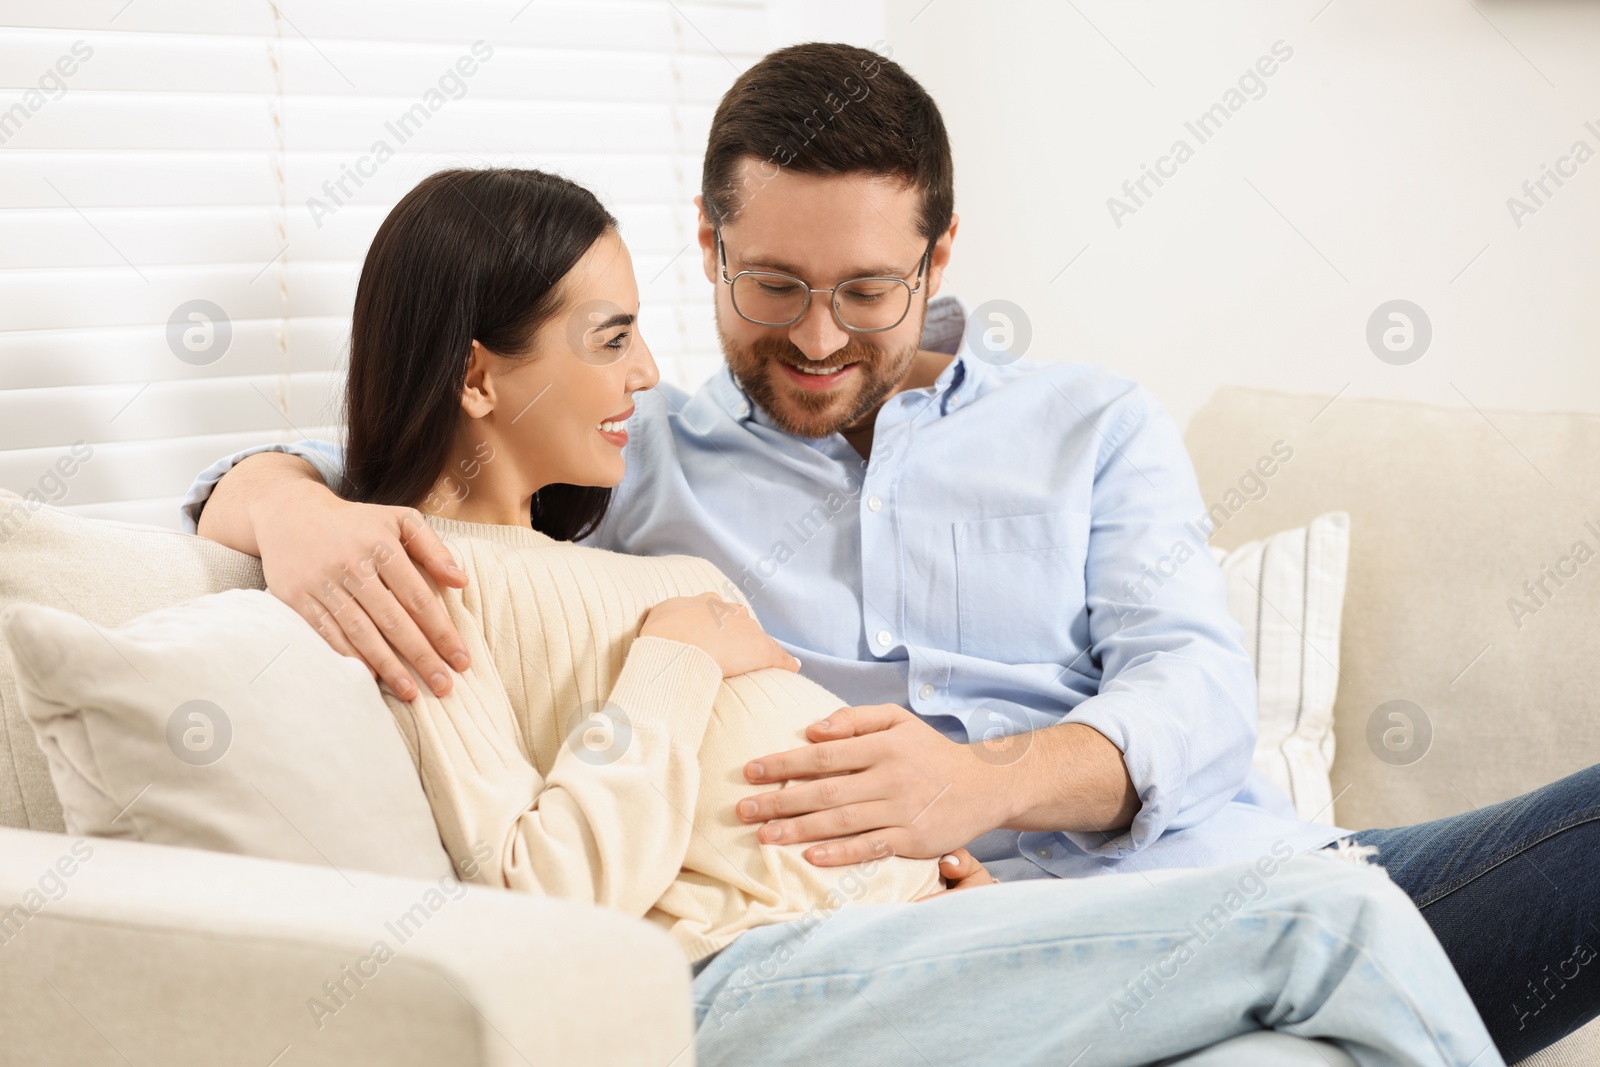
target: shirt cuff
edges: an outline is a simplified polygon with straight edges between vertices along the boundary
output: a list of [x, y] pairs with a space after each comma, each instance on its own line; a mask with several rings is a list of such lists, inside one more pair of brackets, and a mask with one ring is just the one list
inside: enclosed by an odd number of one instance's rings
[[296, 456], [312, 464], [324, 482], [334, 487], [342, 477], [342, 467], [336, 446], [328, 442], [308, 440], [285, 444], [267, 444], [246, 449], [217, 461], [196, 476], [181, 504], [182, 528], [186, 533], [197, 534], [199, 516], [219, 481], [237, 464], [247, 457], [264, 452], [278, 452]]
[[1090, 855], [1119, 858], [1138, 851], [1158, 839], [1180, 812], [1182, 798], [1164, 784], [1188, 781], [1188, 748], [1181, 729], [1160, 708], [1139, 693], [1125, 689], [1103, 692], [1079, 704], [1063, 721], [1088, 725], [1104, 735], [1122, 752], [1124, 763], [1141, 805], [1129, 828], [1117, 835], [1096, 831], [1061, 831], [1061, 835]]

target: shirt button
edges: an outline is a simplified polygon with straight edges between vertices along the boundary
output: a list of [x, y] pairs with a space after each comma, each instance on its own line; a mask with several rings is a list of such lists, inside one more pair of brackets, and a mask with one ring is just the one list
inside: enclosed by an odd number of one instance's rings
[[748, 415], [750, 410], [748, 404], [741, 402], [738, 407], [738, 413], [741, 418]]
[[874, 495], [869, 497], [867, 503], [870, 510], [874, 512], [880, 511], [882, 506], [881, 500], [878, 496]]
[[935, 688], [932, 684], [926, 683], [920, 687], [918, 695], [921, 700], [929, 700], [934, 696]]
[[1037, 856], [1042, 859], [1048, 859], [1052, 856], [1050, 850], [1046, 848], [1040, 848], [1035, 851]]
[[879, 646], [887, 647], [891, 642], [892, 636], [888, 630], [880, 630], [875, 636], [875, 640]]

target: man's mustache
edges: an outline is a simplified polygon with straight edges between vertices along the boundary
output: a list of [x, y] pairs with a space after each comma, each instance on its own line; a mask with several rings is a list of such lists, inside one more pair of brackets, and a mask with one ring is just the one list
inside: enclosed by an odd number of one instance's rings
[[775, 361], [813, 370], [835, 370], [851, 363], [874, 361], [878, 351], [869, 345], [853, 341], [837, 352], [829, 363], [825, 364], [812, 360], [791, 342], [780, 340], [762, 340], [749, 345], [749, 355], [765, 362]]

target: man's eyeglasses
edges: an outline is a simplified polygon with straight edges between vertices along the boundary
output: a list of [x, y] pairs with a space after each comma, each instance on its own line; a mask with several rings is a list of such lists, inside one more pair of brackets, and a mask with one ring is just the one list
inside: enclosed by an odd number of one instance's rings
[[749, 323], [769, 327], [787, 327], [799, 321], [807, 312], [813, 293], [830, 293], [833, 315], [842, 328], [859, 333], [881, 332], [895, 328], [906, 318], [914, 296], [920, 292], [933, 247], [931, 240], [918, 264], [915, 288], [903, 277], [864, 277], [847, 280], [830, 289], [811, 288], [804, 280], [778, 272], [745, 270], [728, 277], [725, 252], [719, 230], [715, 235], [722, 282], [728, 284], [734, 310]]

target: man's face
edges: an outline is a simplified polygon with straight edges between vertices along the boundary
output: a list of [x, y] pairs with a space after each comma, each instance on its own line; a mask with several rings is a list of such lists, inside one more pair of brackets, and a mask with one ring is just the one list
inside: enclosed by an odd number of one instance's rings
[[[801, 320], [783, 328], [752, 324], [734, 311], [729, 285], [723, 283], [712, 228], [702, 209], [700, 235], [707, 277], [716, 285], [717, 328], [726, 361], [739, 386], [786, 432], [812, 439], [867, 425], [906, 376], [918, 348], [928, 299], [936, 292], [952, 234], [942, 235], [905, 319], [891, 330], [862, 334], [843, 328], [832, 312], [831, 294], [816, 293]], [[823, 176], [799, 174], [749, 158], [736, 182], [738, 211], [721, 229], [728, 278], [745, 269], [794, 275], [814, 288], [830, 288], [853, 277], [901, 276], [913, 289], [928, 241], [918, 231], [919, 194], [894, 179], [862, 174]], [[823, 375], [804, 374], [800, 367], [833, 371]]]

